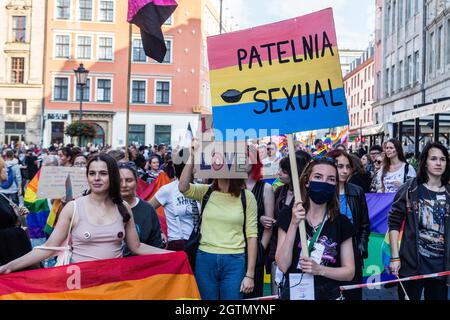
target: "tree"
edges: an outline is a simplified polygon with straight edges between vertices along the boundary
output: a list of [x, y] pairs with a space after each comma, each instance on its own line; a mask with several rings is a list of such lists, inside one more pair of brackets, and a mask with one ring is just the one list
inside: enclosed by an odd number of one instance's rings
[[90, 124], [85, 122], [76, 121], [67, 126], [67, 127], [65, 131], [65, 134], [71, 137], [78, 137], [80, 146], [81, 146], [81, 141], [82, 137], [90, 138], [94, 138], [96, 135], [96, 130], [94, 126]]

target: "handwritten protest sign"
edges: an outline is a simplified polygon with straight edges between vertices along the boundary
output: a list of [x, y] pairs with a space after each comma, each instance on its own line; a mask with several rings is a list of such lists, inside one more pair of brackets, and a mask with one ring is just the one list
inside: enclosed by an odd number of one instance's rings
[[74, 167], [46, 166], [42, 167], [39, 181], [37, 195], [38, 199], [48, 198], [51, 199], [60, 199], [65, 196], [70, 195], [74, 197], [80, 196], [85, 190], [89, 188], [86, 175], [86, 168]]
[[[210, 73], [214, 128], [222, 132], [221, 136], [216, 136], [216, 140], [230, 140], [239, 139], [237, 132], [246, 137], [261, 137], [272, 135], [269, 130], [277, 129], [279, 134], [283, 134], [339, 126], [348, 124], [348, 116], [337, 45], [332, 9], [328, 8], [324, 10], [296, 18], [245, 30], [229, 33], [208, 38], [208, 53]], [[227, 134], [234, 131], [237, 137]]]
[[195, 166], [194, 177], [201, 179], [217, 178], [236, 179], [245, 179], [248, 177], [247, 170], [247, 150], [245, 142], [216, 142], [214, 136], [212, 115], [203, 115], [200, 120], [200, 123], [197, 135], [199, 139], [199, 147], [195, 156]]

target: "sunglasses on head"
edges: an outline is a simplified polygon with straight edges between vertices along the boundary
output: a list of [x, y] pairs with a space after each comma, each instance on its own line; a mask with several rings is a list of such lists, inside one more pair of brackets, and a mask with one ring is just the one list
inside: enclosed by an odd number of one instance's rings
[[333, 158], [328, 157], [321, 155], [317, 155], [312, 158], [312, 161], [318, 162], [323, 161], [324, 158], [327, 162], [328, 162], [334, 165], [336, 164], [336, 160]]
[[376, 160], [375, 162], [376, 164], [380, 164], [383, 162], [380, 160]]
[[123, 168], [130, 169], [134, 171], [138, 170], [137, 169], [136, 164], [134, 162], [130, 161], [126, 162], [123, 162], [119, 163], [119, 168]]

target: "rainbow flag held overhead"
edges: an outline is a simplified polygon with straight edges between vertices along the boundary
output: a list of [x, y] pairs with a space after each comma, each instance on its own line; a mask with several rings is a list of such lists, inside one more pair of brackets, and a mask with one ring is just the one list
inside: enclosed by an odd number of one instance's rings
[[[214, 128], [223, 134], [216, 136], [216, 140], [239, 140], [244, 137], [257, 138], [274, 135], [273, 130], [278, 130], [277, 135], [288, 134], [296, 132], [348, 125], [348, 115], [341, 71], [332, 9], [328, 8], [308, 15], [249, 29], [208, 37], [207, 42], [211, 84], [212, 108]], [[227, 134], [231, 129], [235, 135], [241, 133], [242, 137]]]
[[160, 254], [86, 262], [59, 267], [6, 274], [0, 275], [0, 300], [152, 300], [201, 299], [194, 276], [185, 253], [181, 251], [165, 254]]

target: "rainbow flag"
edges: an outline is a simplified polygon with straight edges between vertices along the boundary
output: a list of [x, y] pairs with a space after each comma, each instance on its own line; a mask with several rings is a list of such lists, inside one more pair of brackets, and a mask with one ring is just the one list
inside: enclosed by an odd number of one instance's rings
[[[137, 194], [138, 197], [146, 201], [150, 201], [158, 190], [163, 186], [171, 182], [172, 181], [165, 172], [161, 172], [155, 180], [153, 180], [151, 184], [147, 184], [146, 182], [141, 179], [138, 179]], [[157, 212], [162, 231], [167, 235], [167, 224], [163, 207], [161, 207], [156, 210]]]
[[[238, 132], [246, 136], [259, 138], [272, 135], [270, 129], [278, 129], [278, 135], [296, 132], [348, 125], [348, 116], [334, 25], [332, 8], [328, 8], [308, 15], [245, 30], [208, 37], [208, 52], [211, 84], [212, 108], [214, 128], [223, 134], [216, 136], [216, 140], [229, 140], [242, 138]], [[232, 130], [237, 136], [227, 135], [228, 130]]]
[[185, 253], [182, 251], [165, 254], [159, 254], [124, 258], [93, 261], [46, 269], [40, 269], [29, 271], [0, 275], [0, 300], [138, 300], [164, 300], [187, 299], [201, 299], [194, 276]]
[[52, 208], [52, 205], [49, 199], [37, 199], [37, 192], [38, 186], [41, 170], [39, 170], [32, 180], [29, 183], [25, 191], [24, 200], [24, 204], [30, 213], [27, 215], [26, 220], [30, 238], [34, 239], [45, 238], [46, 236], [44, 232], [48, 217], [50, 212]]

